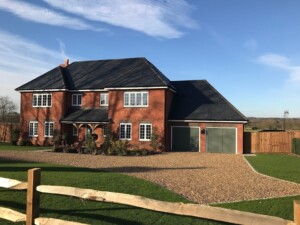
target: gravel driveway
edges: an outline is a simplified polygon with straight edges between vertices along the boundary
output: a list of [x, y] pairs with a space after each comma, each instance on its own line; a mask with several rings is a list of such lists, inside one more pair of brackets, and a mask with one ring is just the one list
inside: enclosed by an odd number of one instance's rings
[[43, 162], [67, 165], [81, 167], [94, 168], [127, 174], [155, 182], [196, 202], [203, 204], [238, 201], [256, 199], [287, 196], [290, 195], [300, 195], [300, 185], [260, 175], [252, 170], [246, 162], [242, 155], [219, 154], [183, 153], [166, 153], [159, 155], [155, 155], [144, 157], [137, 157], [101, 156], [72, 154], [45, 152], [22, 152], [0, 151], [0, 159], [12, 159], [39, 162]]

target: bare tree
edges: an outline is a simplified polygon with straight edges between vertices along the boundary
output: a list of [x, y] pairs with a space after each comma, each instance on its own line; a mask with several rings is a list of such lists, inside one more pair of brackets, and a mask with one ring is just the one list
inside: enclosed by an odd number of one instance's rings
[[0, 96], [0, 122], [2, 122], [3, 123], [2, 138], [1, 142], [5, 141], [5, 140], [7, 129], [8, 124], [14, 122], [12, 121], [14, 117], [13, 115], [16, 113], [15, 111], [17, 108], [16, 104], [7, 96]]

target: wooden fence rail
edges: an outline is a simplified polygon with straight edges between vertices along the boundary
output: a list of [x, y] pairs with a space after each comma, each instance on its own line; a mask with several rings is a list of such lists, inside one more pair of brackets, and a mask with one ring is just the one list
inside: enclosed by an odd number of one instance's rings
[[90, 189], [84, 189], [72, 187], [43, 185], [39, 185], [40, 179], [40, 169], [33, 169], [28, 171], [28, 183], [29, 184], [14, 180], [5, 178], [0, 178], [0, 187], [15, 189], [16, 185], [27, 184], [27, 204], [26, 215], [7, 208], [0, 208], [0, 218], [1, 218], [15, 222], [22, 221], [26, 221], [26, 225], [80, 225], [87, 225], [81, 223], [61, 220], [50, 218], [39, 218], [39, 193], [44, 193], [71, 196], [94, 201], [106, 202], [129, 205], [150, 210], [168, 213], [172, 214], [189, 216], [237, 224], [266, 225], [300, 225], [300, 201], [294, 201], [294, 222], [277, 217], [239, 211], [203, 205], [165, 202], [134, 195], [119, 193], [99, 191]]
[[244, 153], [292, 153], [292, 139], [295, 138], [300, 138], [300, 131], [290, 131], [286, 132], [244, 132]]

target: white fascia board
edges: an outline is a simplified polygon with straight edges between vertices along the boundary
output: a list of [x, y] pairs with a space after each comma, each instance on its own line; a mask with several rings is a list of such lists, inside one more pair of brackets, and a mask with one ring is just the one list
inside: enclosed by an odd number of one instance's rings
[[74, 121], [61, 121], [61, 123], [68, 124], [80, 123], [81, 124], [94, 124], [92, 123], [101, 124], [105, 124], [110, 122], [88, 122]]
[[104, 92], [107, 90], [105, 89], [85, 89], [81, 90], [69, 90], [69, 92], [96, 92], [94, 91]]
[[167, 120], [170, 122], [192, 122], [190, 123], [194, 122], [209, 123], [241, 123], [245, 124], [249, 122], [245, 121], [221, 121], [205, 120]]
[[121, 87], [109, 88], [105, 88], [105, 90], [130, 90], [128, 89], [133, 90], [138, 90], [153, 89], [168, 89], [168, 87], [166, 86], [161, 86], [159, 87]]
[[42, 89], [40, 90], [19, 90], [18, 92], [22, 93], [23, 92], [53, 92], [64, 91], [68, 91], [68, 89]]

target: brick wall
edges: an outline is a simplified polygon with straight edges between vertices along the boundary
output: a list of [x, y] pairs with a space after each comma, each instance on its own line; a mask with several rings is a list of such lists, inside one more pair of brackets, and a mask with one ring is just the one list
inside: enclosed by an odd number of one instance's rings
[[38, 137], [34, 137], [30, 138], [33, 144], [43, 145], [50, 141], [50, 139], [44, 137], [44, 125], [45, 121], [54, 122], [54, 129], [61, 129], [60, 120], [66, 112], [67, 107], [65, 103], [66, 101], [66, 92], [52, 92], [52, 107], [32, 107], [32, 99], [33, 93], [21, 93], [20, 122], [21, 138], [23, 139], [28, 138], [29, 126], [30, 121], [38, 121]]
[[148, 90], [148, 107], [124, 107], [124, 91], [115, 91], [109, 91], [109, 116], [112, 120], [112, 129], [118, 136], [120, 123], [132, 123], [132, 140], [129, 142], [134, 145], [138, 145], [142, 148], [149, 148], [150, 141], [139, 141], [139, 123], [152, 123], [152, 129], [156, 129], [160, 137], [160, 141], [163, 146], [165, 143], [165, 122], [166, 124], [165, 115], [165, 98], [166, 90], [162, 89], [157, 90]]

